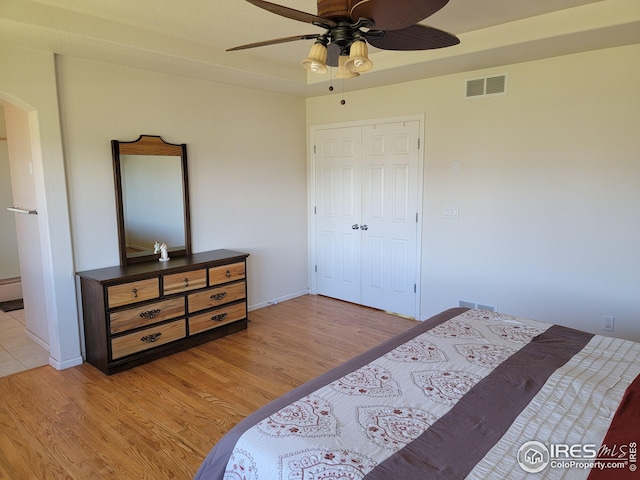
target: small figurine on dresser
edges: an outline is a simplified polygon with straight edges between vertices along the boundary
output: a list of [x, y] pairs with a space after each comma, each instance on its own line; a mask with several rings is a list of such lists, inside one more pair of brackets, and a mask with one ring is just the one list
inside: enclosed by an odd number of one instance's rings
[[154, 252], [155, 254], [160, 253], [160, 256], [159, 261], [164, 262], [169, 260], [166, 243], [161, 243], [157, 241], [156, 241], [154, 245]]

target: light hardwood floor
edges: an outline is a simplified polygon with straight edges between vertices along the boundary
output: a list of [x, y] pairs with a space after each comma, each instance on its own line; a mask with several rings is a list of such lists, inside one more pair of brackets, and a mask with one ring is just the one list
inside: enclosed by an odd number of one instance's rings
[[17, 479], [191, 479], [213, 444], [234, 425], [250, 413], [295, 387], [415, 325], [415, 321], [328, 298], [308, 295], [249, 313], [249, 329], [112, 376], [107, 376], [88, 364], [61, 371], [47, 366], [0, 378], [0, 478]]

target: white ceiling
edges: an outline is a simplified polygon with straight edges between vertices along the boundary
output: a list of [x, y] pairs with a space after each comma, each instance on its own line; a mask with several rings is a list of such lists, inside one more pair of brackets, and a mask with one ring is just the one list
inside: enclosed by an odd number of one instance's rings
[[[300, 41], [234, 52], [224, 52], [229, 47], [274, 38], [322, 32], [318, 27], [278, 16], [240, 0], [0, 0], [0, 42], [8, 42], [68, 55], [302, 96], [312, 96], [327, 93], [328, 76], [307, 75], [299, 63], [307, 55], [312, 41]], [[432, 76], [491, 67], [581, 51], [640, 42], [640, 1], [631, 0], [451, 0], [445, 7], [422, 23], [454, 33], [462, 40], [460, 45], [441, 50], [418, 52], [370, 51], [375, 69], [349, 81], [348, 89], [364, 88]], [[279, 4], [316, 14], [316, 0], [279, 0]]]

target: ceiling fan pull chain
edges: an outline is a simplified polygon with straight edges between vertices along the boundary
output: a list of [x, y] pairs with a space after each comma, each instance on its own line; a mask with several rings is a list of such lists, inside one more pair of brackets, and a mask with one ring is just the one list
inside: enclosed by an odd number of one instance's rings
[[[333, 69], [331, 66], [329, 70], [330, 76], [330, 84], [328, 88], [329, 91], [332, 92], [334, 91], [333, 80], [334, 80], [333, 73]], [[344, 98], [344, 79], [345, 78], [341, 79], [341, 93], [342, 97], [341, 101], [341, 105], [345, 105], [346, 104], [346, 100]]]

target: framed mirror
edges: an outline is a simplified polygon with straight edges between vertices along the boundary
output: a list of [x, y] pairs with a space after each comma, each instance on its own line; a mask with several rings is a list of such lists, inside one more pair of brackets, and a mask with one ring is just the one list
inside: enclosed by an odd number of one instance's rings
[[112, 146], [120, 258], [121, 266], [156, 259], [161, 255], [154, 253], [155, 242], [166, 243], [169, 258], [191, 254], [191, 242], [186, 144], [171, 144], [166, 142], [159, 136], [141, 135], [137, 140], [129, 142], [112, 140]]

